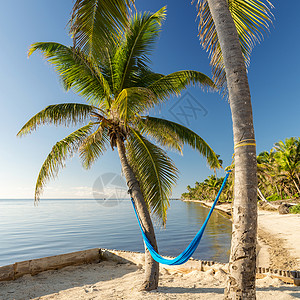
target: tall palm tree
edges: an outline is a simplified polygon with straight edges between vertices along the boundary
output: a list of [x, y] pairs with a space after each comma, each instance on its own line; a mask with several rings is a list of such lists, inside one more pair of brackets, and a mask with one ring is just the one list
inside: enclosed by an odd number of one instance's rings
[[[185, 70], [165, 75], [152, 72], [148, 65], [149, 55], [160, 32], [161, 24], [165, 17], [165, 7], [155, 13], [137, 14], [128, 22], [128, 26], [113, 43], [108, 44], [104, 52], [96, 53], [96, 47], [92, 47], [92, 54], [77, 46], [70, 47], [51, 42], [34, 43], [29, 50], [29, 55], [38, 50], [42, 52], [44, 56], [54, 67], [67, 90], [71, 88], [86, 100], [88, 104], [70, 103], [50, 105], [30, 119], [17, 134], [21, 136], [27, 134], [42, 124], [68, 125], [89, 122], [55, 144], [42, 166], [36, 183], [35, 200], [39, 199], [45, 184], [49, 178], [56, 176], [59, 168], [64, 166], [64, 162], [69, 156], [78, 151], [84, 167], [89, 169], [94, 161], [106, 151], [108, 147], [117, 148], [123, 171], [125, 177], [146, 234], [153, 247], [158, 251], [153, 227], [149, 212], [156, 214], [165, 223], [171, 189], [177, 178], [178, 171], [173, 162], [159, 146], [168, 149], [173, 149], [182, 153], [182, 149], [185, 144], [199, 151], [206, 158], [210, 168], [220, 168], [217, 156], [205, 141], [195, 133], [182, 125], [162, 119], [146, 116], [147, 111], [165, 100], [171, 95], [176, 95], [189, 84], [198, 84], [204, 87], [214, 87], [212, 81], [201, 72]], [[159, 271], [158, 266], [146, 248], [145, 276], [144, 289], [149, 290], [157, 288]]]
[[222, 183], [215, 175], [210, 175], [206, 180], [205, 178], [204, 182], [206, 186], [207, 189], [206, 189], [209, 193], [209, 197], [213, 200], [217, 194], [219, 189], [220, 189]]
[[203, 46], [210, 53], [215, 82], [219, 87], [228, 92], [233, 124], [235, 163], [234, 176], [235, 180], [232, 237], [230, 261], [230, 274], [228, 284], [225, 290], [225, 299], [255, 299], [256, 242], [257, 238], [257, 183], [256, 150], [252, 111], [251, 100], [246, 68], [249, 63], [251, 51], [256, 42], [260, 41], [263, 31], [268, 27], [268, 23], [271, 19], [270, 8], [270, 2], [257, 0], [198, 0], [198, 15], [200, 19], [199, 28], [200, 39]]
[[[234, 298], [255, 299], [255, 250], [257, 221], [256, 216], [257, 207], [256, 200], [257, 181], [256, 170], [256, 152], [250, 92], [247, 77], [246, 67], [249, 63], [251, 51], [254, 45], [261, 40], [263, 31], [268, 27], [268, 23], [271, 19], [270, 7], [272, 6], [269, 0], [197, 0], [200, 20], [200, 36], [202, 44], [211, 54], [211, 62], [213, 69], [215, 83], [226, 92], [228, 92], [232, 114], [235, 149], [235, 180], [234, 193], [235, 197], [233, 225], [233, 233], [230, 264], [231, 275], [228, 288], [224, 291], [227, 298]], [[90, 41], [94, 39], [95, 28], [102, 26], [106, 30], [110, 28], [116, 32], [124, 25], [122, 17], [129, 11], [128, 7], [135, 0], [118, 0], [112, 5], [110, 0], [77, 0], [73, 10], [71, 32], [73, 33], [75, 44], [88, 45]], [[99, 15], [103, 16], [104, 23], [99, 23]], [[86, 26], [93, 23], [93, 27]], [[117, 6], [120, 11], [115, 11]], [[120, 12], [123, 13], [119, 19]], [[123, 7], [127, 6], [127, 10]]]

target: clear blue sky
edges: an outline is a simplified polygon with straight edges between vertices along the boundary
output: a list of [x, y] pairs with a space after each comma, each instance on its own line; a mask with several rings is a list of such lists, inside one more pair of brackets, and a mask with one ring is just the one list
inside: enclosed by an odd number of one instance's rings
[[[32, 134], [21, 139], [16, 137], [16, 133], [28, 119], [48, 105], [63, 102], [84, 101], [71, 92], [64, 92], [54, 71], [42, 58], [40, 54], [35, 54], [27, 60], [27, 51], [31, 43], [42, 41], [54, 41], [66, 44], [72, 44], [66, 28], [73, 2], [69, 0], [27, 0], [15, 0], [2, 3], [0, 13], [0, 87], [1, 115], [0, 120], [1, 136], [0, 159], [0, 198], [33, 198], [36, 179], [41, 165], [54, 144], [70, 132], [73, 128], [41, 127]], [[299, 77], [300, 63], [298, 56], [300, 47], [298, 13], [300, 9], [300, 1], [292, 0], [288, 4], [284, 1], [274, 2], [275, 8], [273, 12], [275, 16], [274, 24], [265, 40], [253, 50], [249, 76], [252, 99], [258, 152], [270, 149], [276, 141], [289, 137], [300, 135], [299, 113], [300, 109], [300, 82]], [[137, 0], [137, 9], [155, 11], [167, 4], [167, 19], [163, 26], [162, 33], [152, 57], [153, 70], [164, 74], [183, 69], [193, 69], [211, 75], [207, 53], [202, 50], [197, 37], [196, 7], [190, 5], [189, 0], [147, 1]], [[202, 109], [197, 116], [189, 119], [190, 127], [208, 142], [224, 161], [224, 166], [230, 164], [233, 150], [231, 117], [228, 103], [217, 94], [204, 93], [198, 88], [190, 88], [188, 99], [195, 99]], [[116, 152], [109, 151], [88, 171], [82, 169], [79, 159], [75, 157], [67, 162], [67, 168], [63, 169], [56, 180], [50, 182], [45, 190], [43, 198], [70, 198], [91, 197], [91, 189], [97, 177], [106, 172], [121, 173], [121, 168]], [[180, 178], [173, 194], [176, 198], [183, 192], [188, 184], [193, 185], [196, 181], [200, 181], [213, 172], [207, 168], [205, 161], [193, 150], [186, 148], [182, 157], [174, 153], [170, 154], [180, 171]], [[174, 121], [179, 117], [174, 110], [186, 106], [187, 97], [181, 103], [179, 99], [172, 99], [160, 110], [162, 115]]]

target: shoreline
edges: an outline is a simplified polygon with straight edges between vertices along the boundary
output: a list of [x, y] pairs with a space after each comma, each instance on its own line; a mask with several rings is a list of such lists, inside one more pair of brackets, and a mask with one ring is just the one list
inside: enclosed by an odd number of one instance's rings
[[[55, 300], [82, 299], [86, 300], [95, 299], [129, 299], [138, 300], [177, 299], [188, 300], [192, 299], [209, 300], [222, 298], [228, 275], [228, 264], [192, 259], [182, 266], [170, 266], [160, 265], [159, 276], [159, 286], [157, 290], [149, 292], [140, 291], [140, 287], [144, 279], [144, 253], [95, 248], [87, 250], [38, 259], [20, 262], [0, 268], [0, 275], [9, 272], [12, 280], [5, 280], [0, 282], [0, 299], [11, 300], [31, 299], [40, 300], [50, 299]], [[266, 211], [258, 211], [258, 218], [260, 241], [258, 248], [258, 261], [256, 277], [257, 298], [263, 300], [292, 300], [300, 297], [300, 272], [293, 272], [289, 271], [300, 264], [292, 257], [297, 256], [297, 234], [300, 230], [296, 225], [300, 225], [300, 215], [281, 215], [277, 213]], [[228, 216], [229, 203], [218, 205], [217, 212]], [[279, 264], [288, 262], [287, 268], [281, 268]], [[208, 208], [209, 203], [205, 203]], [[284, 248], [279, 248], [284, 244]]]
[[[144, 279], [144, 254], [135, 252], [101, 249], [87, 249], [89, 255], [85, 256], [82, 252], [63, 254], [82, 259], [83, 257], [93, 259], [92, 263], [77, 265], [66, 266], [60, 269], [51, 269], [34, 275], [28, 274], [11, 281], [0, 281], [0, 299], [11, 300], [31, 299], [40, 300], [51, 299], [57, 300], [80, 299], [88, 300], [93, 299], [131, 299], [135, 300], [180, 299], [184, 300], [188, 299], [218, 299], [222, 297], [227, 280], [228, 264], [222, 264], [192, 260], [183, 266], [170, 266], [160, 265], [159, 276], [160, 276], [158, 289], [150, 292], [141, 291], [140, 287]], [[256, 276], [257, 298], [263, 300], [271, 300], [275, 298], [285, 300], [299, 298], [300, 287], [292, 284], [300, 284], [300, 279], [295, 280], [291, 272], [266, 268], [259, 268]], [[42, 259], [53, 262], [54, 257]]]
[[[232, 214], [231, 213], [231, 203], [225, 203], [221, 204], [217, 204], [215, 207], [215, 210], [219, 213], [225, 217], [230, 219]], [[191, 202], [198, 203], [207, 208], [211, 208], [213, 202], [211, 202], [200, 200], [193, 200], [185, 199], [180, 201], [187, 202]]]
[[[276, 211], [271, 211], [258, 209], [258, 242], [257, 265], [260, 266], [267, 266], [273, 268], [296, 270], [300, 270], [300, 241], [299, 237], [300, 227], [300, 215], [289, 214], [281, 215]], [[223, 216], [227, 218], [231, 219], [231, 203], [216, 204], [215, 210]], [[198, 203], [205, 207], [210, 208], [213, 202], [209, 202], [200, 200], [181, 200], [185, 202], [193, 202]]]

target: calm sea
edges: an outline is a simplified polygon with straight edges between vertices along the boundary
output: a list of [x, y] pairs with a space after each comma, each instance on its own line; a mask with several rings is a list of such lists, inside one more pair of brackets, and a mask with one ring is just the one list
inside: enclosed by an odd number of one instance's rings
[[[42, 199], [36, 208], [33, 204], [33, 200], [0, 200], [0, 266], [9, 264], [19, 261], [37, 258], [97, 247], [101, 248], [118, 249], [136, 251], [143, 251], [143, 242], [130, 200], [106, 202], [99, 200], [48, 200]], [[155, 226], [160, 253], [164, 255], [176, 256], [184, 250], [199, 229], [209, 210], [195, 203], [187, 203], [172, 199], [168, 214], [167, 225], [165, 229], [158, 225]], [[193, 257], [198, 259], [228, 262], [231, 234], [231, 222], [214, 211], [200, 244]]]

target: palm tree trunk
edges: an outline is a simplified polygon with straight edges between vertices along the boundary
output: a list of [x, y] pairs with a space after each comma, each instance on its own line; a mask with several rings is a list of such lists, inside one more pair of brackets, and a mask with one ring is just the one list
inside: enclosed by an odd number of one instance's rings
[[[122, 167], [122, 170], [126, 179], [128, 187], [131, 189], [131, 194], [135, 202], [136, 208], [140, 218], [141, 223], [148, 238], [155, 250], [158, 251], [154, 230], [150, 215], [145, 201], [138, 182], [133, 171], [128, 162], [125, 149], [124, 142], [119, 138], [117, 141], [117, 147]], [[158, 285], [159, 275], [159, 265], [152, 257], [146, 246], [145, 247], [145, 280], [141, 288], [148, 291], [152, 290], [157, 289]]]
[[281, 191], [279, 191], [278, 186], [276, 182], [274, 183], [271, 182], [272, 185], [275, 186], [276, 191], [278, 196], [281, 196]]
[[[284, 186], [284, 191], [290, 200], [291, 198], [292, 200], [293, 196], [292, 194], [286, 186]], [[282, 198], [284, 198], [283, 196]]]
[[298, 174], [297, 173], [296, 171], [295, 175], [297, 179], [299, 186], [300, 184], [300, 179]]
[[233, 126], [234, 142], [235, 146], [242, 141], [247, 140], [238, 147], [235, 147], [235, 175], [234, 196], [232, 238], [230, 260], [230, 274], [227, 287], [225, 289], [225, 299], [256, 299], [255, 288], [256, 254], [257, 228], [257, 180], [256, 149], [255, 145], [245, 145], [254, 143], [254, 133], [251, 100], [246, 69], [235, 25], [229, 10], [228, 5], [226, 0], [207, 0], [215, 25], [223, 56], [225, 68]]
[[300, 196], [300, 190], [298, 185], [294, 177], [292, 175], [292, 179], [298, 193]]

